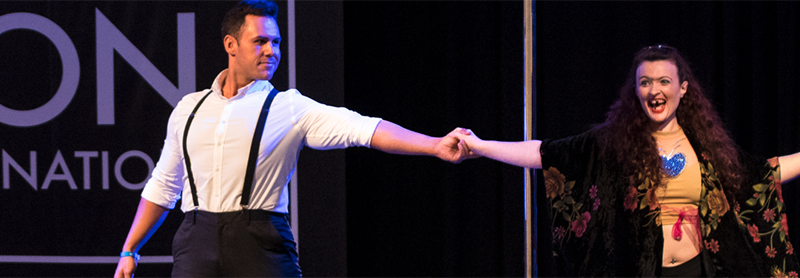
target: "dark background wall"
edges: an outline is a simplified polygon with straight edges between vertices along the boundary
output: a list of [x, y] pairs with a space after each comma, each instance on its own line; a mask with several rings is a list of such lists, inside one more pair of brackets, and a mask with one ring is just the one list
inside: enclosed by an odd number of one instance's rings
[[[522, 89], [523, 83], [522, 2], [375, 2], [371, 1], [301, 2], [297, 5], [298, 41], [298, 55], [298, 88], [306, 94], [335, 91], [342, 93], [313, 96], [319, 101], [333, 105], [342, 105], [366, 115], [380, 117], [425, 134], [441, 136], [465, 122], [507, 140], [522, 140]], [[436, 158], [395, 156], [363, 148], [341, 151], [323, 151], [305, 150], [299, 166], [300, 242], [304, 273], [313, 276], [520, 276], [524, 274], [524, 209], [522, 169], [486, 160], [452, 166]]]
[[[344, 5], [345, 47], [345, 99], [347, 107], [369, 115], [376, 115], [422, 133], [441, 136], [458, 126], [468, 126], [480, 134], [503, 140], [523, 140], [523, 5], [520, 1], [492, 2], [447, 1], [439, 2], [403, 2], [346, 1]], [[347, 192], [348, 276], [521, 276], [524, 272], [524, 193], [522, 169], [486, 160], [469, 161], [458, 165], [450, 165], [435, 158], [401, 157], [363, 149], [347, 149]]]

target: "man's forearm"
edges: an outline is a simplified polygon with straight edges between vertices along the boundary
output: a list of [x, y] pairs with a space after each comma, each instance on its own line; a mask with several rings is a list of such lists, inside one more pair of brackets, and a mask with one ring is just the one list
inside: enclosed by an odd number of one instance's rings
[[389, 121], [383, 120], [378, 124], [371, 141], [371, 148], [394, 154], [417, 155], [427, 155], [436, 156], [436, 147], [440, 139], [432, 137], [426, 135], [411, 131]]
[[125, 251], [136, 252], [158, 228], [161, 224], [169, 211], [167, 208], [162, 207], [143, 198], [142, 198], [138, 206], [137, 212], [132, 225], [125, 242], [121, 251]]

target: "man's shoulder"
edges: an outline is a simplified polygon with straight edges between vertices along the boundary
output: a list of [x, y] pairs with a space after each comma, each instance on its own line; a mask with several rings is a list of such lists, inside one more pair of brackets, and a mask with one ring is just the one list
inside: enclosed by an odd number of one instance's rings
[[310, 104], [317, 104], [317, 102], [311, 98], [302, 94], [297, 89], [291, 88], [293, 89], [288, 89], [284, 91], [280, 91], [278, 95], [277, 94], [276, 99], [282, 99], [288, 101], [293, 104], [297, 105]]
[[279, 89], [279, 94], [290, 95], [294, 95], [298, 96], [307, 97], [303, 95], [296, 89], [292, 88], [284, 91], [280, 91]]
[[184, 95], [180, 101], [179, 100], [178, 106], [191, 104], [193, 105], [197, 103], [198, 101], [211, 92], [211, 89], [206, 89], [204, 90], [195, 92]]

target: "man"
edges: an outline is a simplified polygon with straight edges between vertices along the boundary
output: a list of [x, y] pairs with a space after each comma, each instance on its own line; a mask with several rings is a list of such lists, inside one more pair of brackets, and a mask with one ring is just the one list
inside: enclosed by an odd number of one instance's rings
[[[160, 159], [142, 194], [135, 218], [123, 247], [114, 277], [132, 277], [136, 267], [139, 250], [183, 194], [182, 210], [186, 213], [185, 219], [175, 236], [173, 247], [174, 264], [172, 276], [301, 276], [295, 245], [286, 217], [288, 201], [287, 184], [295, 168], [299, 152], [304, 145], [317, 149], [327, 149], [364, 146], [395, 154], [430, 155], [458, 164], [469, 153], [454, 136], [434, 138], [410, 131], [388, 121], [362, 116], [346, 109], [322, 105], [293, 90], [278, 93], [269, 82], [279, 64], [281, 37], [276, 20], [277, 6], [272, 2], [254, 2], [241, 2], [225, 15], [222, 26], [223, 43], [229, 59], [229, 67], [218, 75], [210, 90], [189, 94], [180, 101], [170, 116], [167, 135]], [[262, 133], [256, 133], [261, 113], [267, 113]], [[253, 137], [259, 134], [263, 136], [258, 142]], [[251, 141], [257, 142], [251, 151]], [[254, 171], [246, 173], [251, 166]], [[248, 175], [253, 181], [248, 184]], [[274, 98], [271, 104], [266, 100]]]

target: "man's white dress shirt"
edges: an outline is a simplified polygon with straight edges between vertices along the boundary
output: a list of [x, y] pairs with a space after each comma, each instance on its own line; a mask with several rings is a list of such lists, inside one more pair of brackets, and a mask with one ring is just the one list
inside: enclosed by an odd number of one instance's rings
[[[222, 94], [220, 78], [227, 74], [224, 70], [216, 78], [211, 88], [212, 92], [201, 105], [192, 122], [189, 132], [187, 145], [198, 194], [199, 206], [193, 203], [182, 150], [183, 144], [182, 140], [188, 116], [207, 91], [196, 92], [186, 95], [174, 109], [169, 119], [167, 134], [160, 158], [142, 193], [142, 197], [158, 205], [172, 209], [183, 193], [182, 211], [186, 212], [196, 209], [212, 212], [224, 212], [242, 210], [240, 202], [250, 147], [255, 127], [262, 106], [273, 85], [265, 80], [257, 80], [240, 89], [234, 97], [227, 99]], [[299, 153], [304, 146], [322, 150], [360, 146], [369, 147], [373, 133], [381, 119], [363, 116], [353, 111], [321, 104], [301, 94], [295, 88], [277, 94], [271, 106], [262, 137], [250, 200], [249, 209], [257, 209], [288, 213], [288, 184], [296, 166]]]

